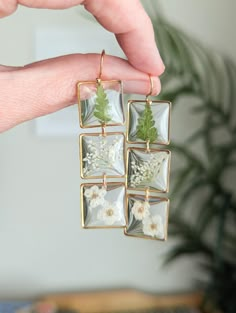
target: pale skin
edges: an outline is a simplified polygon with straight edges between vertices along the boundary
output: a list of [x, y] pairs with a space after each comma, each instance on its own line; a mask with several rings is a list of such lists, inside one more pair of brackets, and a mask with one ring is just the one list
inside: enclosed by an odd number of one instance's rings
[[[164, 66], [155, 43], [153, 29], [151, 22], [138, 0], [22, 0], [0, 0], [0, 17], [2, 18], [11, 14], [17, 10], [18, 5], [34, 8], [63, 9], [81, 4], [92, 14], [103, 27], [115, 34], [117, 40], [127, 57], [128, 61], [115, 57], [106, 55], [103, 68], [103, 79], [120, 79], [124, 81], [124, 93], [130, 93], [147, 94], [150, 89], [150, 84], [148, 74], [152, 75], [154, 85], [152, 94], [158, 94], [160, 90], [159, 76], [164, 72]], [[0, 132], [3, 132], [25, 121], [54, 112], [72, 104], [76, 103], [76, 85], [77, 81], [94, 80], [98, 76], [100, 55], [94, 54], [73, 54], [75, 55], [64, 56], [29, 64], [22, 67], [15, 67], [0, 65]]]

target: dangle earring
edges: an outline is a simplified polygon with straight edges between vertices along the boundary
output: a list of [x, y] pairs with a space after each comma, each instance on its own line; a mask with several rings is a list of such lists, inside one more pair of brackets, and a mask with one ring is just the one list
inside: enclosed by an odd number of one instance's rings
[[[168, 193], [169, 185], [170, 157], [170, 151], [153, 147], [157, 145], [169, 145], [170, 111], [171, 102], [165, 101], [158, 101], [150, 99], [153, 89], [153, 82], [151, 76], [149, 76], [150, 82], [150, 91], [145, 100], [132, 100], [128, 101], [128, 114], [127, 143], [134, 145], [139, 144], [146, 147], [138, 147], [132, 146], [127, 149], [126, 168], [127, 173], [126, 184], [128, 190], [145, 192], [144, 196], [142, 193], [132, 194], [127, 194], [126, 201], [126, 217], [127, 225], [125, 229], [125, 235], [162, 240], [167, 240], [167, 231], [169, 208], [169, 200], [166, 198], [162, 198], [156, 195], [156, 193]], [[153, 193], [152, 197], [149, 193]]]
[[[161, 240], [167, 240], [167, 231], [169, 208], [169, 200], [156, 194], [168, 192], [169, 186], [170, 154], [169, 150], [157, 148], [156, 145], [168, 145], [170, 140], [170, 111], [171, 103], [167, 101], [158, 101], [150, 99], [153, 89], [153, 82], [150, 75], [150, 91], [144, 100], [128, 100], [128, 121], [126, 135], [126, 141], [124, 133], [119, 131], [107, 132], [107, 128], [121, 126], [125, 123], [123, 103], [123, 89], [121, 80], [102, 80], [105, 51], [103, 50], [100, 57], [99, 74], [95, 81], [84, 81], [77, 84], [80, 124], [81, 128], [99, 128], [97, 132], [84, 133], [80, 135], [80, 164], [81, 178], [89, 181], [81, 184], [81, 205], [82, 227], [87, 228], [124, 228], [125, 235], [137, 237]], [[140, 144], [145, 147], [135, 147]]]
[[85, 133], [80, 135], [80, 163], [81, 177], [88, 180], [100, 179], [100, 182], [85, 183], [81, 185], [81, 196], [82, 226], [85, 228], [112, 228], [123, 227], [126, 225], [125, 216], [125, 198], [126, 190], [124, 182], [110, 182], [109, 179], [124, 179], [126, 175], [125, 160], [125, 137], [123, 132], [107, 132], [107, 127], [114, 127], [124, 124], [123, 95], [122, 82], [119, 80], [103, 80], [102, 75], [105, 52], [103, 49], [100, 59], [100, 65], [98, 78], [94, 81], [87, 81], [79, 82], [77, 86], [79, 109], [80, 124], [81, 128], [100, 128], [100, 132], [92, 133]]

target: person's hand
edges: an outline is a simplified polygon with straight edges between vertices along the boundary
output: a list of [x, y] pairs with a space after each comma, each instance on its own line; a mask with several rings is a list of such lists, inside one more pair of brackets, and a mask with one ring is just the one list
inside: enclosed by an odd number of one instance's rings
[[[62, 0], [0, 0], [0, 18], [9, 15], [16, 10], [18, 4], [38, 8], [64, 9], [82, 3], [88, 11], [93, 14], [100, 24], [115, 34], [117, 40], [128, 58], [128, 61], [119, 58], [106, 55], [103, 70], [103, 79], [119, 79], [124, 81], [124, 92], [131, 93], [148, 94], [150, 87], [148, 74], [154, 76], [153, 81], [154, 85], [153, 94], [157, 94], [160, 90], [160, 82], [158, 76], [164, 72], [164, 66], [155, 43], [153, 30], [151, 22], [138, 0]], [[38, 62], [18, 68], [0, 65], [0, 133], [24, 121], [56, 111], [76, 102], [76, 82], [87, 80], [95, 80], [98, 74], [100, 55], [94, 54], [75, 54]]]

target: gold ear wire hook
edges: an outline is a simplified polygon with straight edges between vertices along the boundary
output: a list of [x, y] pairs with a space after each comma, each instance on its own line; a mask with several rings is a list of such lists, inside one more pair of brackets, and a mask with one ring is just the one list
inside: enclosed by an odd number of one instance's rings
[[149, 97], [150, 95], [151, 97], [153, 90], [153, 80], [151, 75], [149, 73], [148, 77], [149, 76], [150, 87], [150, 91], [149, 92], [146, 96], [146, 101], [148, 102], [152, 102], [148, 99]]
[[97, 79], [96, 79], [99, 84], [101, 81], [101, 79], [103, 67], [104, 58], [105, 54], [105, 50], [102, 50], [101, 56], [100, 57], [100, 61], [99, 74]]

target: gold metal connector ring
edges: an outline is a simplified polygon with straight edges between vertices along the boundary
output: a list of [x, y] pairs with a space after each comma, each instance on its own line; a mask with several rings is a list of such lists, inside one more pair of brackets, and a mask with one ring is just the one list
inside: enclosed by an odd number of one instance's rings
[[102, 124], [102, 136], [105, 137], [106, 135], [106, 125], [104, 124]]
[[107, 189], [106, 175], [104, 172], [103, 177], [103, 188]]
[[150, 140], [147, 140], [146, 143], [146, 150], [149, 154], [150, 152]]
[[145, 190], [145, 200], [148, 201], [149, 200], [149, 196], [150, 190], [149, 192], [149, 188], [148, 186]]

